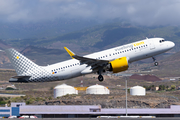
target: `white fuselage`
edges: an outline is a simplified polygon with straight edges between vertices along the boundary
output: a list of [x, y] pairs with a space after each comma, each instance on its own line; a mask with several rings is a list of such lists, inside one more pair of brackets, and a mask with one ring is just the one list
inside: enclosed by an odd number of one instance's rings
[[[173, 48], [175, 44], [173, 42], [169, 41], [164, 41], [164, 39], [162, 38], [150, 38], [152, 39], [147, 39], [124, 45], [109, 49], [103, 51], [97, 52], [87, 55], [84, 56], [84, 57], [96, 59], [107, 60], [111, 61], [116, 59], [118, 58], [125, 57], [128, 59], [128, 63], [132, 63], [132, 62], [147, 58], [163, 53]], [[87, 73], [81, 72], [84, 70], [88, 68], [86, 67], [90, 67], [86, 64], [81, 64], [79, 60], [73, 59], [65, 61], [44, 67], [43, 67], [47, 72], [53, 76], [54, 80], [62, 80], [71, 78], [79, 76], [85, 74], [97, 72], [98, 71], [92, 71]]]

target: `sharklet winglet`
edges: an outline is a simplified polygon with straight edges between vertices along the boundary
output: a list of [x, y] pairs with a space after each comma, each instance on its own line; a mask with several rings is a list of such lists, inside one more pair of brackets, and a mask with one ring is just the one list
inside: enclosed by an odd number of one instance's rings
[[64, 48], [72, 58], [73, 60], [74, 58], [72, 57], [76, 54], [74, 53], [66, 47], [64, 47]]

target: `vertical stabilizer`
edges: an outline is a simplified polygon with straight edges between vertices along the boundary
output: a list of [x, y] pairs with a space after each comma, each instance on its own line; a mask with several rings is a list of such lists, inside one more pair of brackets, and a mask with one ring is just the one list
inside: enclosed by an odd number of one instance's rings
[[5, 51], [13, 66], [16, 71], [16, 74], [17, 72], [18, 76], [23, 75], [32, 75], [34, 73], [38, 72], [42, 69], [41, 67], [37, 65], [33, 62], [21, 54], [17, 51], [11, 48], [12, 49], [9, 49], [5, 50]]

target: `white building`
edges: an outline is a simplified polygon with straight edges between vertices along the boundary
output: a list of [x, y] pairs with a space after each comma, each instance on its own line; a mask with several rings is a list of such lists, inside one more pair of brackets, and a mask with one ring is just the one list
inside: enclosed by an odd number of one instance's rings
[[106, 87], [101, 85], [95, 84], [97, 85], [93, 85], [87, 88], [86, 90], [86, 94], [110, 94], [110, 90]]
[[54, 88], [54, 98], [60, 97], [68, 94], [78, 94], [78, 89], [77, 91], [74, 87], [64, 84], [60, 85], [59, 85]]
[[145, 96], [146, 95], [146, 91], [144, 87], [138, 86], [133, 86], [135, 87], [131, 87], [130, 90], [130, 95], [139, 96]]

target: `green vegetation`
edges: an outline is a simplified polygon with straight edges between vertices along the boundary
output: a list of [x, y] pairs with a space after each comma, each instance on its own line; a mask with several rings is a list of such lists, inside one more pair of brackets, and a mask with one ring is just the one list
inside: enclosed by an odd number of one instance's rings
[[175, 90], [176, 88], [176, 86], [175, 85], [171, 85], [171, 90]]
[[20, 96], [22, 97], [9, 98], [11, 97], [6, 98], [8, 97], [0, 97], [0, 105], [2, 106], [6, 104], [8, 104], [9, 107], [10, 105], [10, 103], [13, 102], [25, 102], [27, 105], [30, 104], [34, 103], [35, 101], [38, 102], [45, 101], [45, 99], [40, 97], [35, 97], [37, 98], [30, 96]]
[[8, 87], [7, 86], [6, 90], [16, 90], [14, 88]]
[[[169, 90], [169, 86], [161, 85], [159, 85], [158, 88], [157, 92], [164, 91], [175, 91], [176, 90], [176, 86], [175, 85], [171, 85], [171, 87]], [[156, 91], [156, 89], [157, 85], [155, 88], [155, 85], [146, 86], [146, 85], [142, 87], [146, 88], [146, 91], [152, 90], [150, 91]]]
[[159, 91], [165, 90], [165, 85], [159, 85]]
[[147, 86], [146, 85], [142, 86], [146, 89], [146, 91], [152, 90], [150, 91], [155, 91], [155, 86], [153, 85]]

